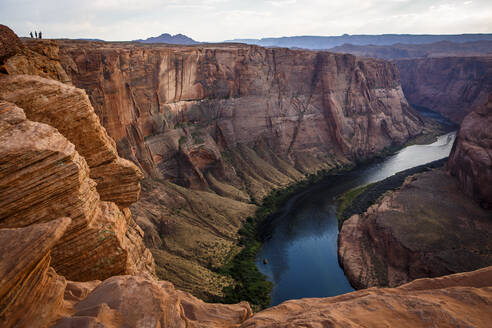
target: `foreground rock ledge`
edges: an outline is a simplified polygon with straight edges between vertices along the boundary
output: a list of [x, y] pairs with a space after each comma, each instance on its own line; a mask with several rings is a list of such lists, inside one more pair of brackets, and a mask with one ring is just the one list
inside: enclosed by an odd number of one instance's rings
[[28, 120], [22, 109], [10, 103], [0, 100], [0, 228], [18, 228], [49, 221], [66, 216], [71, 218], [72, 222], [64, 235], [53, 249], [53, 267], [67, 278], [77, 280], [105, 279], [113, 275], [138, 273], [154, 275], [154, 262], [148, 249], [143, 245], [142, 238], [143, 233], [134, 222], [128, 209], [120, 209], [113, 203], [100, 201], [94, 182], [89, 176], [89, 168], [84, 158], [76, 151], [75, 146], [71, 143], [56, 129], [49, 125]]
[[[229, 305], [207, 304], [186, 293], [175, 290], [171, 283], [150, 281], [143, 278], [127, 276], [113, 277], [100, 284], [86, 296], [73, 306], [74, 315], [64, 317], [57, 322], [55, 328], [77, 327], [232, 327], [250, 328], [255, 327], [441, 327], [486, 327], [492, 319], [492, 266], [481, 270], [431, 279], [421, 279], [397, 288], [372, 288], [330, 298], [316, 298], [287, 301], [277, 306], [260, 312], [251, 317], [251, 313], [247, 304]], [[68, 289], [77, 289], [77, 283], [69, 283]], [[87, 290], [87, 286], [81, 286], [78, 290]]]
[[330, 298], [302, 299], [285, 302], [275, 307], [260, 312], [244, 323], [240, 328], [268, 327], [410, 327], [488, 327], [492, 319], [492, 266], [472, 272], [463, 273], [432, 279], [420, 279], [397, 288], [372, 288]]

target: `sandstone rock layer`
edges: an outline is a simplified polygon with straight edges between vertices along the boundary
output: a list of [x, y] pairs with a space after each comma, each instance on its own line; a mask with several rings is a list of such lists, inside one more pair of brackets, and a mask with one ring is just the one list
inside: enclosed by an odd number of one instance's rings
[[403, 89], [406, 97], [411, 104], [425, 107], [438, 112], [457, 123], [461, 123], [464, 117], [477, 106], [483, 104], [492, 90], [492, 55], [475, 57], [457, 57], [425, 58], [402, 60], [395, 61], [400, 71]]
[[492, 93], [491, 93], [486, 104], [480, 106], [471, 113], [465, 117], [460, 128], [455, 144], [449, 158], [448, 167], [450, 173], [458, 179], [461, 189], [468, 195], [475, 199], [485, 208], [492, 209]]
[[76, 146], [76, 150], [83, 156], [91, 169], [90, 175], [98, 184], [98, 191], [102, 200], [116, 202], [122, 207], [126, 207], [138, 200], [140, 189], [139, 182], [142, 176], [139, 170], [130, 162], [118, 157], [114, 142], [108, 135], [100, 123], [84, 91], [62, 83], [47, 79], [29, 75], [13, 75], [0, 77], [0, 98], [15, 103], [25, 110], [27, 117], [31, 120], [46, 123], [56, 128], [71, 142]]
[[130, 273], [135, 274], [139, 272], [153, 274], [153, 260], [149, 252], [142, 244], [142, 231], [133, 222], [128, 209], [121, 210], [113, 203], [100, 201], [95, 182], [89, 177], [89, 168], [84, 158], [80, 156], [73, 145], [52, 126], [27, 120], [22, 109], [8, 102], [0, 101], [0, 137], [2, 141], [0, 145], [0, 228], [9, 228], [24, 227], [36, 223], [46, 222], [65, 216], [72, 218], [72, 222], [67, 231], [53, 250], [53, 265], [58, 272], [69, 278], [81, 280], [103, 279], [116, 274]]
[[492, 299], [492, 267], [472, 272], [456, 274], [440, 278], [428, 279], [420, 279], [397, 288], [372, 288], [330, 298], [305, 299], [288, 301], [257, 314], [240, 326], [241, 328], [264, 327], [375, 327], [454, 327], [488, 327], [492, 318], [490, 307]]
[[66, 283], [65, 279], [57, 275], [50, 266], [50, 251], [64, 233], [71, 221], [69, 218], [62, 218], [45, 223], [31, 225], [25, 228], [5, 229], [0, 229], [0, 327], [46, 327], [57, 313], [63, 306], [63, 296]]
[[22, 50], [24, 46], [21, 41], [17, 36], [11, 29], [4, 25], [0, 25], [0, 43], [2, 46], [0, 50], [0, 65], [7, 59], [13, 56]]

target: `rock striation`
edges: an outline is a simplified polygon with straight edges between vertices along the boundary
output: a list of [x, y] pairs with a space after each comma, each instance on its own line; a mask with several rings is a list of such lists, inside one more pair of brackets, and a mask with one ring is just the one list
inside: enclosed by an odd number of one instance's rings
[[486, 104], [482, 105], [466, 116], [462, 123], [455, 143], [448, 162], [448, 169], [452, 175], [458, 179], [461, 189], [469, 196], [475, 199], [484, 208], [492, 209], [492, 103], [492, 93], [490, 93]]
[[[492, 267], [477, 271], [434, 279], [419, 280], [396, 289], [368, 289], [333, 298], [290, 301], [253, 316], [247, 302], [234, 305], [208, 304], [176, 288], [170, 283], [153, 279], [153, 259], [142, 242], [143, 234], [132, 218], [128, 204], [135, 196], [135, 177], [137, 170], [118, 157], [111, 139], [99, 123], [83, 91], [45, 78], [11, 73], [0, 76], [0, 258], [0, 327], [74, 327], [265, 327], [342, 325], [347, 326], [379, 326], [383, 323], [401, 327], [430, 324], [438, 326], [485, 326], [491, 321], [490, 306], [492, 299]], [[255, 207], [238, 200], [226, 203], [227, 198], [202, 190], [191, 190], [166, 181], [148, 179], [144, 185], [149, 191], [148, 203], [179, 203], [185, 215], [191, 218], [210, 204], [220, 204], [213, 208], [219, 214], [209, 229], [216, 229], [217, 235], [226, 235], [240, 220], [233, 215], [238, 211], [251, 211]], [[158, 232], [167, 236], [184, 233], [174, 221], [164, 221]], [[153, 207], [141, 207], [142, 211], [137, 219], [146, 228], [147, 212], [158, 215]], [[146, 241], [157, 245], [164, 240], [150, 233]], [[253, 158], [259, 150], [243, 147], [242, 152]], [[241, 199], [240, 189], [225, 188], [233, 196]], [[281, 167], [288, 168], [278, 157], [269, 157]], [[201, 156], [193, 157], [198, 166], [206, 165]], [[100, 163], [94, 154], [104, 157], [107, 161]], [[196, 228], [207, 223], [194, 220]], [[111, 188], [117, 189], [119, 197], [110, 192]]]
[[492, 55], [483, 56], [404, 59], [395, 62], [400, 72], [403, 90], [409, 102], [413, 105], [425, 107], [438, 112], [447, 118], [460, 124], [464, 117], [476, 107], [484, 103], [492, 89]]
[[76, 150], [84, 157], [90, 168], [90, 177], [97, 182], [97, 189], [102, 200], [114, 202], [123, 208], [137, 201], [140, 193], [140, 186], [139, 182], [143, 176], [136, 166], [132, 163], [119, 157], [114, 142], [108, 135], [100, 123], [84, 91], [68, 85], [52, 80], [30, 75], [9, 75], [0, 78], [0, 97], [23, 108], [28, 118], [32, 120], [48, 124], [56, 128], [76, 146]]
[[[132, 159], [150, 176], [158, 175], [184, 186], [201, 187], [211, 185], [206, 179], [207, 168], [220, 181], [235, 185], [220, 173], [226, 169], [221, 152], [244, 146], [251, 148], [259, 147], [263, 143], [273, 150], [273, 154], [262, 154], [256, 151], [258, 157], [274, 168], [280, 169], [269, 156], [275, 155], [303, 173], [323, 168], [322, 162], [334, 162], [330, 158], [362, 159], [374, 155], [390, 145], [401, 143], [411, 136], [419, 133], [421, 128], [419, 119], [411, 110], [402, 93], [397, 68], [387, 62], [375, 60], [362, 60], [350, 55], [339, 55], [323, 52], [297, 51], [240, 45], [180, 47], [149, 46], [130, 44], [112, 44], [65, 41], [60, 43], [61, 62], [75, 85], [85, 89], [103, 124], [114, 139], [124, 157]], [[255, 179], [257, 184], [261, 184], [261, 176]], [[280, 171], [285, 177], [289, 173]]]
[[0, 137], [2, 141], [0, 145], [0, 228], [16, 228], [49, 221], [61, 217], [68, 216], [73, 220], [67, 231], [52, 251], [54, 268], [60, 273], [71, 279], [84, 280], [103, 279], [116, 274], [133, 273], [153, 274], [153, 260], [150, 253], [142, 244], [142, 231], [132, 221], [129, 210], [125, 209], [120, 210], [114, 203], [100, 201], [95, 182], [90, 178], [89, 167], [84, 158], [79, 155], [74, 146], [56, 129], [51, 126], [26, 119], [24, 111], [10, 102], [0, 101]]
[[71, 222], [70, 218], [59, 218], [45, 223], [31, 225], [24, 228], [0, 229], [0, 327], [47, 327], [50, 322], [57, 314], [63, 306], [63, 298], [66, 282], [64, 278], [57, 275], [50, 266], [50, 251], [61, 238]]
[[329, 49], [329, 51], [340, 53], [349, 53], [357, 56], [377, 58], [392, 60], [415, 58], [444, 57], [460, 57], [490, 55], [492, 54], [492, 40], [479, 40], [481, 41], [458, 42], [445, 41], [423, 44], [406, 44], [402, 43], [389, 45], [362, 45], [346, 44]]

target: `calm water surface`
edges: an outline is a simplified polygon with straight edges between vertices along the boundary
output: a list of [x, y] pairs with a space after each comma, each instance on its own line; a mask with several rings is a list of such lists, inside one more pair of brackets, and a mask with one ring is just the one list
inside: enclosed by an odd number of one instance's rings
[[[275, 218], [275, 227], [270, 239], [264, 243], [257, 257], [257, 266], [274, 284], [271, 305], [276, 305], [286, 300], [307, 297], [325, 297], [337, 295], [353, 291], [338, 263], [337, 252], [337, 242], [338, 232], [335, 203], [336, 198], [349, 189], [384, 179], [400, 171], [440, 159], [449, 155], [455, 136], [454, 132], [439, 137], [437, 141], [428, 145], [416, 145], [407, 147], [381, 162], [365, 166], [316, 185], [301, 193], [294, 196], [288, 201], [282, 214]], [[268, 259], [268, 264], [263, 264], [263, 258]]]

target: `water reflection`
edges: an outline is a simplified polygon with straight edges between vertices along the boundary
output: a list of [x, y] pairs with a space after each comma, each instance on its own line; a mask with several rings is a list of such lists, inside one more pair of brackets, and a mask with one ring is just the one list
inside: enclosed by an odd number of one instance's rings
[[[374, 164], [349, 172], [313, 186], [308, 190], [291, 198], [287, 204], [284, 212], [275, 219], [275, 228], [270, 239], [263, 244], [257, 259], [257, 267], [274, 283], [271, 305], [276, 305], [286, 300], [307, 297], [325, 297], [337, 295], [353, 291], [338, 263], [337, 250], [337, 239], [338, 233], [337, 220], [335, 212], [335, 199], [342, 193], [354, 187], [381, 180], [400, 171], [446, 157], [449, 155], [455, 136], [454, 132], [442, 136], [434, 143], [427, 145], [416, 145], [407, 147], [382, 162]], [[263, 258], [268, 258], [268, 264], [263, 264]]]

